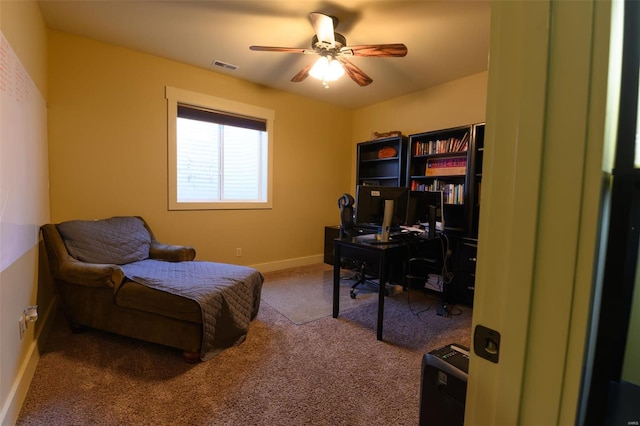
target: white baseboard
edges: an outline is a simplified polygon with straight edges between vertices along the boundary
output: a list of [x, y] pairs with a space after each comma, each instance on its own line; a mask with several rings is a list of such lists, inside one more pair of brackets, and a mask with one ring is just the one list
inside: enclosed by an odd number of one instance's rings
[[15, 424], [37, 366], [40, 357], [39, 346], [49, 334], [53, 322], [55, 309], [57, 305], [57, 297], [54, 297], [45, 314], [40, 316], [39, 320], [44, 323], [38, 334], [33, 340], [30, 345], [6, 400], [0, 412], [0, 425], [13, 425]]
[[252, 265], [249, 265], [261, 272], [269, 272], [292, 268], [297, 267], [311, 265], [325, 262], [324, 261], [324, 254], [318, 254], [318, 255], [296, 258], [264, 263]]

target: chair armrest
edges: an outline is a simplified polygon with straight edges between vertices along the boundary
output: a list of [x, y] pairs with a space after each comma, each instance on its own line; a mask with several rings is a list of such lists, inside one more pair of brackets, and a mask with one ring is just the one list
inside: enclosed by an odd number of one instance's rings
[[194, 248], [189, 246], [174, 245], [159, 243], [150, 227], [142, 217], [138, 216], [143, 222], [151, 237], [151, 244], [149, 252], [149, 258], [154, 259], [173, 262], [188, 261], [194, 260], [196, 253]]
[[77, 284], [94, 287], [100, 287], [106, 285], [115, 289], [119, 287], [125, 279], [124, 271], [117, 265], [109, 264], [99, 264], [83, 262], [73, 259], [63, 262], [60, 266], [59, 273], [57, 278], [67, 282]]
[[41, 227], [43, 238], [46, 248], [50, 269], [52, 274], [55, 279], [71, 283], [95, 287], [106, 286], [115, 288], [121, 284], [125, 278], [124, 272], [119, 266], [111, 264], [97, 264], [79, 261], [69, 254], [59, 233], [55, 225], [48, 224]]
[[155, 259], [174, 262], [186, 261], [190, 261], [194, 259], [196, 255], [194, 247], [187, 246], [164, 244], [152, 239], [149, 254], [151, 259]]

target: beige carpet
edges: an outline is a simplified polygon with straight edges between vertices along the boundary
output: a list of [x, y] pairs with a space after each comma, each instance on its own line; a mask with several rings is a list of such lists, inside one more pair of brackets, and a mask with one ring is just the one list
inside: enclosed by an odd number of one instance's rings
[[[384, 341], [375, 340], [376, 304], [366, 302], [345, 311], [336, 320], [329, 315], [300, 325], [294, 323], [267, 303], [263, 304], [256, 320], [252, 322], [246, 341], [203, 363], [185, 364], [179, 351], [94, 330], [72, 335], [59, 314], [48, 340], [43, 344], [41, 357], [17, 423], [25, 425], [417, 425], [418, 419], [421, 359], [425, 353], [451, 342], [470, 345], [471, 308], [458, 306], [457, 315], [446, 318], [435, 315], [435, 301], [411, 290], [386, 299]], [[305, 281], [305, 274], [293, 270], [300, 282]], [[265, 273], [268, 287], [271, 276]]]
[[[268, 278], [263, 285], [262, 300], [267, 303], [295, 324], [302, 324], [332, 315], [333, 297], [333, 267], [325, 264], [319, 264], [304, 267], [289, 269], [268, 274]], [[340, 300], [340, 311], [345, 312], [355, 307], [377, 300], [378, 294], [378, 288], [368, 284], [363, 284], [357, 287], [357, 296], [354, 300], [350, 296], [350, 288], [356, 281], [348, 279], [354, 275], [354, 271], [344, 270], [341, 275]]]

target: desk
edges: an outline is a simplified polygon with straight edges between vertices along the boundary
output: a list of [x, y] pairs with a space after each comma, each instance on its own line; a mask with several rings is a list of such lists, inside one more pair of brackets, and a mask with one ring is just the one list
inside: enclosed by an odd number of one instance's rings
[[366, 262], [373, 265], [378, 265], [378, 275], [380, 283], [379, 288], [377, 323], [377, 339], [382, 341], [384, 308], [385, 286], [388, 280], [389, 266], [397, 262], [401, 263], [404, 271], [404, 265], [409, 253], [408, 244], [404, 241], [400, 241], [396, 243], [384, 244], [371, 244], [366, 242], [375, 239], [375, 235], [363, 235], [352, 238], [334, 239], [334, 266], [333, 289], [333, 318], [337, 318], [339, 314], [340, 284], [340, 258], [344, 257]]

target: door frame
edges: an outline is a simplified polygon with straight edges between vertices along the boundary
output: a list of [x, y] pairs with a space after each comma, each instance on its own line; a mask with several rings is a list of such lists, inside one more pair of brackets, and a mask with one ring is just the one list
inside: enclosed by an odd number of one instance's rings
[[481, 206], [473, 327], [481, 324], [501, 334], [498, 362], [494, 363], [471, 354], [465, 417], [466, 424], [574, 424], [576, 419], [592, 294], [600, 270], [598, 260], [603, 197], [609, 177], [604, 154], [610, 141], [611, 98], [615, 98], [616, 88], [609, 85], [610, 37], [612, 3], [596, 1], [569, 2], [543, 0], [532, 2], [492, 2], [490, 57], [483, 177], [483, 202]]

